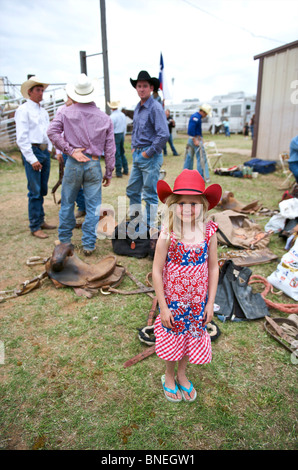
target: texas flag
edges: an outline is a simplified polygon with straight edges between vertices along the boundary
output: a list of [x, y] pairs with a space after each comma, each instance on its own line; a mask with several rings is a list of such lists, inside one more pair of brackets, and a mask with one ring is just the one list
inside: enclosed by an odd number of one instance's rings
[[164, 70], [164, 65], [162, 53], [161, 52], [160, 59], [160, 67], [159, 74], [160, 88], [162, 91], [164, 100], [169, 100], [171, 99], [171, 95], [169, 91], [165, 77]]

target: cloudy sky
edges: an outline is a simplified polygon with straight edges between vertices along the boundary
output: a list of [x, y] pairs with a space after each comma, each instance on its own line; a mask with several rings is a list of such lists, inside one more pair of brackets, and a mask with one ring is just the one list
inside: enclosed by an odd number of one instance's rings
[[[107, 37], [111, 100], [120, 100], [123, 107], [131, 108], [138, 100], [136, 93], [129, 81], [130, 77], [136, 78], [140, 70], [146, 70], [153, 76], [158, 76], [160, 56], [162, 51], [168, 87], [172, 94], [172, 102], [177, 103], [184, 99], [197, 98], [206, 102], [215, 95], [236, 91], [243, 91], [248, 94], [256, 94], [258, 63], [254, 56], [298, 39], [298, 9], [297, 0], [106, 0]], [[88, 56], [102, 52], [100, 20], [100, 0], [0, 0], [1, 76], [5, 76], [13, 83], [22, 83], [30, 72], [49, 83], [61, 83], [73, 81], [80, 72], [79, 51], [84, 50]], [[103, 67], [101, 54], [87, 58], [87, 72], [90, 77], [99, 79], [101, 96], [98, 104], [104, 109]]]

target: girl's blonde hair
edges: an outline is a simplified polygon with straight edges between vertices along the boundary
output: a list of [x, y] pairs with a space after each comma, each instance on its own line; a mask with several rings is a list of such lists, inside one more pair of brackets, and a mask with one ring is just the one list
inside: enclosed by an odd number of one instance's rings
[[[182, 235], [181, 230], [181, 223], [177, 223], [177, 219], [175, 207], [179, 202], [182, 196], [182, 195], [171, 194], [166, 200], [162, 215], [162, 224], [165, 232], [170, 236], [171, 232], [174, 231], [177, 238], [180, 239]], [[202, 204], [203, 214], [202, 213], [203, 219], [200, 220], [205, 224], [206, 221], [209, 204], [205, 196], [203, 195], [196, 195], [200, 200], [197, 202]]]

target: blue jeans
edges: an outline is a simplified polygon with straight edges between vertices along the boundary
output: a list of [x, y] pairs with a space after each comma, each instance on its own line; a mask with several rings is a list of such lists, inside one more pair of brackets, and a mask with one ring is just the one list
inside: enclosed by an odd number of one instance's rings
[[163, 162], [163, 158], [162, 153], [153, 155], [151, 158], [144, 158], [141, 153], [150, 147], [146, 147], [141, 150], [135, 150], [133, 154], [133, 163], [128, 185], [126, 189], [126, 194], [130, 201], [130, 206], [129, 215], [133, 216], [137, 210], [142, 215], [142, 206], [141, 202], [143, 198], [146, 205], [146, 213], [144, 217], [144, 223], [151, 227], [155, 227], [158, 206], [157, 183], [159, 176], [161, 166]]
[[298, 162], [289, 162], [289, 168], [290, 170], [293, 174], [297, 183], [298, 183]]
[[[78, 193], [78, 195], [76, 199], [76, 203], [79, 211], [85, 212], [85, 203], [83, 191], [82, 187], [81, 187]], [[66, 163], [68, 156], [67, 154], [62, 154], [64, 162], [64, 165], [66, 165]]]
[[115, 160], [115, 164], [116, 176], [121, 176], [122, 174], [122, 169], [123, 167], [123, 172], [124, 174], [128, 174], [128, 163], [125, 155], [124, 148], [124, 144], [125, 134], [123, 133], [116, 133], [115, 135], [114, 133], [116, 149]]
[[[189, 138], [187, 143], [188, 149], [183, 168], [192, 170], [193, 169], [194, 161], [194, 154], [196, 154], [197, 162], [197, 169], [200, 174], [204, 179], [205, 181], [209, 179], [210, 177], [208, 164], [205, 150], [203, 144], [199, 146], [195, 146], [193, 141], [192, 138]], [[203, 170], [201, 162], [200, 155], [202, 151], [202, 157], [204, 166], [204, 170]], [[201, 148], [201, 152], [200, 152], [200, 148]]]
[[76, 224], [74, 209], [75, 202], [80, 188], [83, 187], [85, 201], [86, 213], [85, 219], [82, 225], [82, 240], [83, 248], [87, 250], [94, 250], [97, 237], [96, 232], [100, 214], [102, 174], [100, 164], [100, 160], [91, 160], [85, 163], [79, 162], [69, 156], [66, 163], [62, 184], [61, 199], [61, 208], [59, 212], [59, 226], [58, 231], [60, 243], [71, 243], [72, 232]]
[[[170, 133], [168, 141], [169, 144], [174, 156], [177, 156], [178, 154], [177, 150], [176, 150], [174, 145], [173, 142], [173, 137], [171, 133]], [[164, 155], [167, 155], [167, 143], [164, 149]]]
[[42, 165], [41, 171], [35, 171], [30, 163], [27, 162], [23, 155], [22, 156], [25, 168], [26, 176], [27, 176], [28, 200], [29, 227], [32, 233], [39, 230], [44, 221], [44, 207], [43, 209], [44, 198], [47, 194], [48, 190], [48, 183], [50, 172], [50, 155], [48, 150], [41, 151], [37, 146], [32, 146], [33, 153]]

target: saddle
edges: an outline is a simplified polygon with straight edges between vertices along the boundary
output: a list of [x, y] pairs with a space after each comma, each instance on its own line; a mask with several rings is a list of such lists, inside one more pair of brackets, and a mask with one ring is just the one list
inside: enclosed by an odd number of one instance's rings
[[57, 288], [65, 286], [72, 287], [75, 291], [77, 295], [85, 295], [90, 298], [100, 288], [115, 287], [119, 285], [123, 278], [126, 272], [125, 268], [117, 264], [117, 260], [114, 255], [110, 255], [103, 258], [94, 264], [88, 264], [81, 260], [74, 252], [74, 247], [70, 244], [62, 244], [55, 246], [52, 256], [46, 263], [46, 271], [48, 276]]
[[218, 205], [219, 208], [223, 210], [231, 210], [242, 213], [247, 214], [251, 214], [256, 212], [260, 209], [261, 205], [261, 204], [258, 203], [258, 199], [246, 205], [240, 202], [234, 197], [234, 193], [229, 191], [225, 191], [222, 196], [221, 200]]
[[270, 234], [265, 232], [260, 225], [250, 220], [247, 214], [242, 214], [238, 212], [230, 210], [225, 210], [222, 212], [210, 215], [210, 220], [218, 224], [217, 239], [220, 244], [243, 249], [251, 249], [249, 250], [265, 248], [269, 244], [270, 238]]

